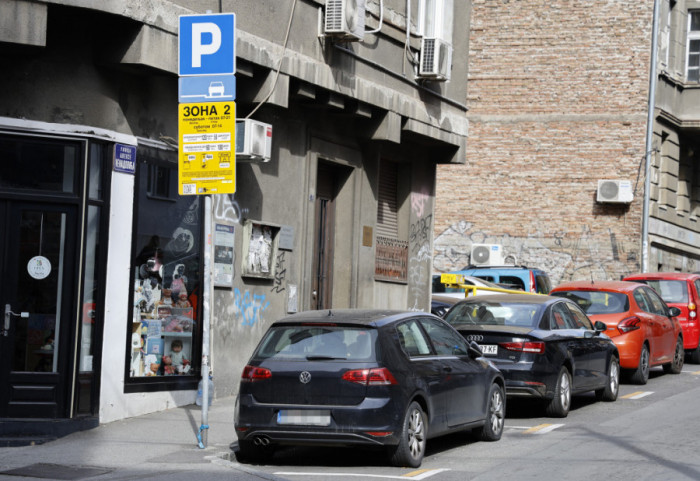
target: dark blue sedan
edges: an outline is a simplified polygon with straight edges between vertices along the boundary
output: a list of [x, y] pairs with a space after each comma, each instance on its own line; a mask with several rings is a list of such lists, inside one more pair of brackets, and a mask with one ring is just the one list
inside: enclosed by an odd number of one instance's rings
[[485, 356], [492, 360], [501, 371], [506, 379], [506, 394], [509, 398], [520, 397], [532, 397], [544, 400], [547, 415], [554, 417], [568, 416], [572, 395], [594, 390], [599, 400], [614, 401], [618, 396], [620, 371], [618, 350], [612, 340], [604, 334], [607, 327], [601, 322], [593, 323], [575, 303], [566, 299], [541, 295], [506, 294], [468, 299], [455, 304], [443, 317], [469, 341], [477, 342]]
[[417, 467], [422, 463], [427, 439], [459, 430], [473, 430], [481, 440], [494, 441], [501, 438], [505, 414], [505, 389], [503, 376], [482, 354], [475, 343], [470, 345], [459, 333], [441, 319], [428, 313], [366, 310], [325, 310], [300, 313], [274, 322], [262, 339], [242, 374], [235, 412], [235, 426], [241, 459], [256, 460], [272, 455], [277, 445], [370, 446], [386, 449], [393, 465]]

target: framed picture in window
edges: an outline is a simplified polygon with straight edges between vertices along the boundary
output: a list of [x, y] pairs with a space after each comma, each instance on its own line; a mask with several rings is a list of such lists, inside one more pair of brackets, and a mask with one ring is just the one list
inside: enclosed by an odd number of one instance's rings
[[280, 226], [272, 224], [249, 220], [245, 220], [243, 227], [242, 258], [242, 276], [266, 279], [274, 279], [280, 230]]

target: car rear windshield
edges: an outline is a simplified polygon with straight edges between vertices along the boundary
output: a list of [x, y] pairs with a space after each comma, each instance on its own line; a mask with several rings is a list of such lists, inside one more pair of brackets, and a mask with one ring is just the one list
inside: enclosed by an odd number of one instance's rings
[[662, 298], [667, 303], [688, 303], [688, 291], [685, 280], [639, 280], [639, 282], [645, 283], [655, 290]]
[[541, 318], [541, 313], [544, 305], [527, 303], [497, 303], [484, 300], [466, 303], [458, 304], [449, 311], [445, 318], [446, 321], [457, 328], [467, 325], [500, 325], [530, 327], [537, 327]]
[[560, 291], [552, 293], [552, 295], [567, 298], [573, 301], [588, 315], [600, 314], [621, 313], [629, 310], [629, 300], [626, 294], [614, 292], [592, 291]]
[[274, 326], [266, 334], [253, 357], [257, 360], [273, 359], [278, 360], [341, 360], [370, 361], [375, 360], [375, 348], [377, 333], [375, 329], [358, 326], [321, 326], [312, 324], [306, 325], [296, 325]]

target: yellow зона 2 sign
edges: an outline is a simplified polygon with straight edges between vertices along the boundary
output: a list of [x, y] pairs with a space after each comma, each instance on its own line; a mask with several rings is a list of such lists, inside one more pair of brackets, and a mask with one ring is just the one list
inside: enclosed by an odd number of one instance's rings
[[184, 195], [219, 194], [235, 193], [235, 102], [210, 102], [206, 103], [179, 103], [179, 194]]

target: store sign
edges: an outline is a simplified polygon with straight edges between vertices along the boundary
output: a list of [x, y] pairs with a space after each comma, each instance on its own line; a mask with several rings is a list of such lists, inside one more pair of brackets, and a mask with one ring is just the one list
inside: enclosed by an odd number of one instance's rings
[[33, 256], [29, 261], [27, 265], [27, 270], [30, 276], [35, 279], [40, 280], [44, 279], [50, 275], [52, 268], [50, 261], [46, 257], [40, 256]]
[[183, 103], [179, 105], [179, 194], [184, 195], [223, 194], [235, 193], [235, 102], [210, 102], [206, 103]]
[[136, 147], [117, 143], [114, 147], [113, 167], [113, 171], [134, 174], [136, 169]]

